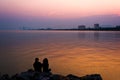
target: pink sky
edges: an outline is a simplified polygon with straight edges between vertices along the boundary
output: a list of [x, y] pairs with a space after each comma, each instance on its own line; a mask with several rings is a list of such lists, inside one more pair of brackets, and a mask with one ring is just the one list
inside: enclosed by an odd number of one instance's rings
[[0, 29], [19, 29], [19, 28], [24, 26], [32, 28], [42, 28], [40, 27], [49, 28], [47, 27], [54, 28], [76, 28], [79, 24], [86, 25], [87, 27], [91, 27], [94, 25], [92, 24], [98, 23], [101, 25], [112, 25], [110, 26], [120, 25], [120, 0], [0, 0]]
[[27, 16], [44, 17], [61, 18], [69, 18], [82, 17], [86, 16], [101, 15], [112, 15], [110, 14], [120, 15], [120, 0], [0, 0], [0, 12], [8, 12], [10, 14], [14, 14], [24, 16], [22, 15]]

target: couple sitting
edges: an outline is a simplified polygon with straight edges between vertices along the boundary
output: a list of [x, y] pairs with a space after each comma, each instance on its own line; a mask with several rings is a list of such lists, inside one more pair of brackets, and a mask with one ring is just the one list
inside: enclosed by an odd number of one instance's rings
[[50, 67], [49, 66], [48, 59], [46, 58], [43, 59], [43, 63], [39, 62], [39, 58], [35, 58], [35, 61], [33, 65], [35, 71], [40, 72], [42, 72], [42, 68], [43, 68], [43, 72], [48, 72], [52, 70], [48, 68]]

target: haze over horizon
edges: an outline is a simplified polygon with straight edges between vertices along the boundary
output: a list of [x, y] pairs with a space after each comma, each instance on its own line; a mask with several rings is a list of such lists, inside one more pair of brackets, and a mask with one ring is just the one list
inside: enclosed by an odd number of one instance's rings
[[24, 26], [26, 27], [33, 28], [49, 28], [47, 27], [54, 28], [75, 28], [79, 25], [85, 25], [88, 27], [94, 26], [93, 25], [94, 23], [98, 23], [101, 25], [108, 25], [112, 26], [119, 25], [120, 23], [120, 0], [114, 0], [116, 1], [110, 0], [90, 0], [92, 1], [86, 0], [65, 0], [67, 1], [61, 0], [35, 0], [37, 1], [31, 0], [0, 0], [0, 28], [1, 30], [6, 29], [19, 29]]

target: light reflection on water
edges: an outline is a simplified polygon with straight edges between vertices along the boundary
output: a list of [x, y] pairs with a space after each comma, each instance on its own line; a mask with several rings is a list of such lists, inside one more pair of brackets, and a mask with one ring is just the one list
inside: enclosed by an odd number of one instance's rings
[[105, 80], [120, 80], [120, 32], [108, 31], [109, 32], [101, 31], [66, 31], [68, 32], [62, 31], [0, 31], [0, 71], [1, 73], [5, 73], [14, 74], [14, 73], [24, 71], [32, 67], [33, 62], [35, 57], [39, 57], [42, 62], [42, 59], [46, 57], [49, 59], [51, 69], [52, 68], [52, 73], [59, 73], [65, 75], [71, 73], [80, 76], [93, 73], [98, 73], [102, 75], [104, 79]]

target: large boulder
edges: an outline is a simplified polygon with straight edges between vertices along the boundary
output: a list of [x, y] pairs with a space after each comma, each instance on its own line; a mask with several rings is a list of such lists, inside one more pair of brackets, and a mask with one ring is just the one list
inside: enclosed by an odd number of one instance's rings
[[76, 76], [72, 74], [70, 74], [66, 76], [71, 80], [80, 80], [80, 77]]
[[62, 75], [56, 74], [55, 74], [51, 76], [50, 79], [51, 80], [71, 80], [69, 78]]
[[80, 78], [80, 80], [102, 80], [102, 78], [100, 74], [93, 74], [91, 75], [87, 75]]

